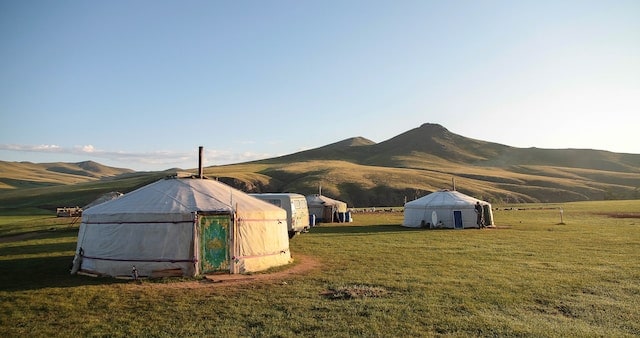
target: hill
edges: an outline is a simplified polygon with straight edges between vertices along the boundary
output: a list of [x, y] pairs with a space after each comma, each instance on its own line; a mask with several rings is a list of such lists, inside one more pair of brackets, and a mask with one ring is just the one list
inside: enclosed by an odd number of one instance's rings
[[468, 165], [490, 167], [503, 167], [525, 165], [536, 165], [640, 173], [640, 155], [632, 154], [621, 154], [598, 150], [582, 149], [559, 149], [517, 148], [495, 143], [468, 138], [452, 133], [441, 125], [426, 123], [419, 127], [377, 144], [371, 141], [355, 143], [354, 139], [367, 140], [363, 138], [349, 139], [326, 146], [281, 157], [277, 159], [288, 161], [299, 159], [335, 159], [369, 165], [424, 168], [424, 160], [450, 163], [458, 165]]
[[[468, 138], [452, 133], [438, 124], [424, 124], [383, 142], [354, 142], [349, 139], [322, 147], [275, 158], [252, 162], [263, 167], [254, 170], [246, 165], [234, 167], [238, 171], [249, 170], [269, 178], [260, 180], [262, 186], [238, 179], [230, 180], [231, 183], [249, 190], [293, 191], [305, 193], [316, 192], [321, 185], [324, 192], [356, 206], [383, 205], [401, 205], [405, 201], [438, 189], [451, 188], [456, 180], [456, 190], [494, 202], [553, 202], [591, 200], [640, 198], [640, 155], [614, 153], [600, 150], [519, 148]], [[208, 175], [221, 177], [230, 173], [214, 167], [204, 171]]]
[[42, 187], [73, 184], [94, 181], [119, 175], [134, 172], [133, 170], [106, 166], [92, 161], [87, 161], [76, 163], [66, 163], [60, 162], [50, 163], [12, 162], [0, 161], [0, 189], [12, 189]]
[[[350, 138], [321, 147], [274, 158], [237, 164], [204, 168], [205, 175], [222, 181], [246, 192], [295, 192], [305, 194], [316, 193], [320, 187], [325, 195], [343, 200], [353, 207], [385, 206], [397, 206], [435, 190], [455, 188], [463, 193], [496, 203], [539, 202], [559, 202], [614, 199], [640, 199], [640, 155], [615, 153], [601, 150], [520, 148], [469, 138], [456, 134], [437, 124], [424, 124], [383, 142], [377, 143], [362, 137]], [[128, 169], [110, 168], [94, 162], [37, 164], [29, 163], [0, 162], [0, 204], [6, 208], [31, 206], [50, 208], [65, 201], [66, 205], [84, 205], [104, 192], [116, 190], [126, 192], [176, 171], [135, 173]]]

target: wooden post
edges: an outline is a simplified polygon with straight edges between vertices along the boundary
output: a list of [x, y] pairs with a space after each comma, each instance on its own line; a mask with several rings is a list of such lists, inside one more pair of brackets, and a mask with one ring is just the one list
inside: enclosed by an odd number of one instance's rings
[[233, 232], [232, 260], [231, 264], [232, 270], [231, 268], [231, 273], [235, 274], [239, 273], [239, 269], [237, 263], [240, 259], [238, 257], [240, 253], [240, 242], [238, 237], [239, 235], [238, 223], [237, 210], [237, 202], [233, 211], [233, 229], [232, 234]]
[[198, 174], [198, 178], [202, 179], [204, 177], [203, 174], [203, 146], [199, 146], [199, 155]]

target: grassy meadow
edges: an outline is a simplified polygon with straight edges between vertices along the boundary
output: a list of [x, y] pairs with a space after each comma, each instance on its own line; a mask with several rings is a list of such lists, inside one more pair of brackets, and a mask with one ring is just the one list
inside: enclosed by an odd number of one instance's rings
[[224, 336], [228, 337], [269, 336], [277, 337], [324, 336], [350, 337], [355, 336], [473, 336], [632, 337], [640, 335], [640, 200], [622, 201], [503, 205], [494, 210], [496, 229], [476, 230], [423, 230], [402, 228], [403, 213], [355, 213], [351, 223], [324, 224], [290, 240], [292, 255], [311, 257], [320, 263], [320, 268], [270, 281], [235, 284], [205, 285], [205, 279], [170, 279], [133, 281], [68, 275], [77, 239], [77, 223], [71, 225], [71, 219], [44, 215], [0, 215], [0, 337], [28, 336]]

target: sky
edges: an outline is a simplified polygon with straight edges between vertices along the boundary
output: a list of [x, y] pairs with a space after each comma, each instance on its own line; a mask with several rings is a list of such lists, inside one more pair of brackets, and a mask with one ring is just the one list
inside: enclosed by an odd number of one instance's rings
[[174, 168], [190, 169], [198, 167], [198, 146], [204, 146], [204, 166], [238, 163], [293, 153], [360, 136], [379, 143], [426, 123], [436, 123], [461, 136], [518, 147], [598, 149], [640, 155], [640, 1], [538, 0], [377, 1], [373, 0], [284, 1], [46, 0], [0, 0], [0, 161], [73, 162], [91, 160], [110, 166], [146, 171]]

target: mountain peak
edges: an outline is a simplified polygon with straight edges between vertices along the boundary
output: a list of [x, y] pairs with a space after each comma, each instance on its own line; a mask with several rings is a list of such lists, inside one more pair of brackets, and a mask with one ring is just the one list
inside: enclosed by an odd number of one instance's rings
[[420, 127], [412, 129], [393, 138], [378, 144], [376, 153], [379, 158], [381, 154], [390, 154], [409, 156], [416, 156], [416, 154], [427, 154], [441, 158], [452, 162], [469, 163], [474, 163], [494, 155], [500, 146], [485, 142], [467, 138], [451, 132], [440, 124], [430, 123], [424, 123]]
[[439, 124], [435, 123], [424, 123], [418, 128], [423, 129], [440, 130], [444, 131], [448, 131], [446, 128]]
[[354, 137], [346, 139], [337, 143], [346, 146], [363, 146], [375, 144], [376, 143], [366, 138], [359, 136], [358, 137]]
[[416, 132], [424, 136], [428, 136], [427, 135], [432, 137], [437, 136], [449, 135], [452, 133], [447, 129], [440, 124], [430, 123], [424, 123], [418, 128], [414, 129]]
[[342, 149], [352, 147], [365, 146], [374, 144], [376, 143], [372, 141], [363, 137], [357, 136], [359, 137], [353, 137], [349, 138], [318, 148], [319, 149], [326, 149], [324, 150], [331, 149], [335, 150], [338, 149]]

